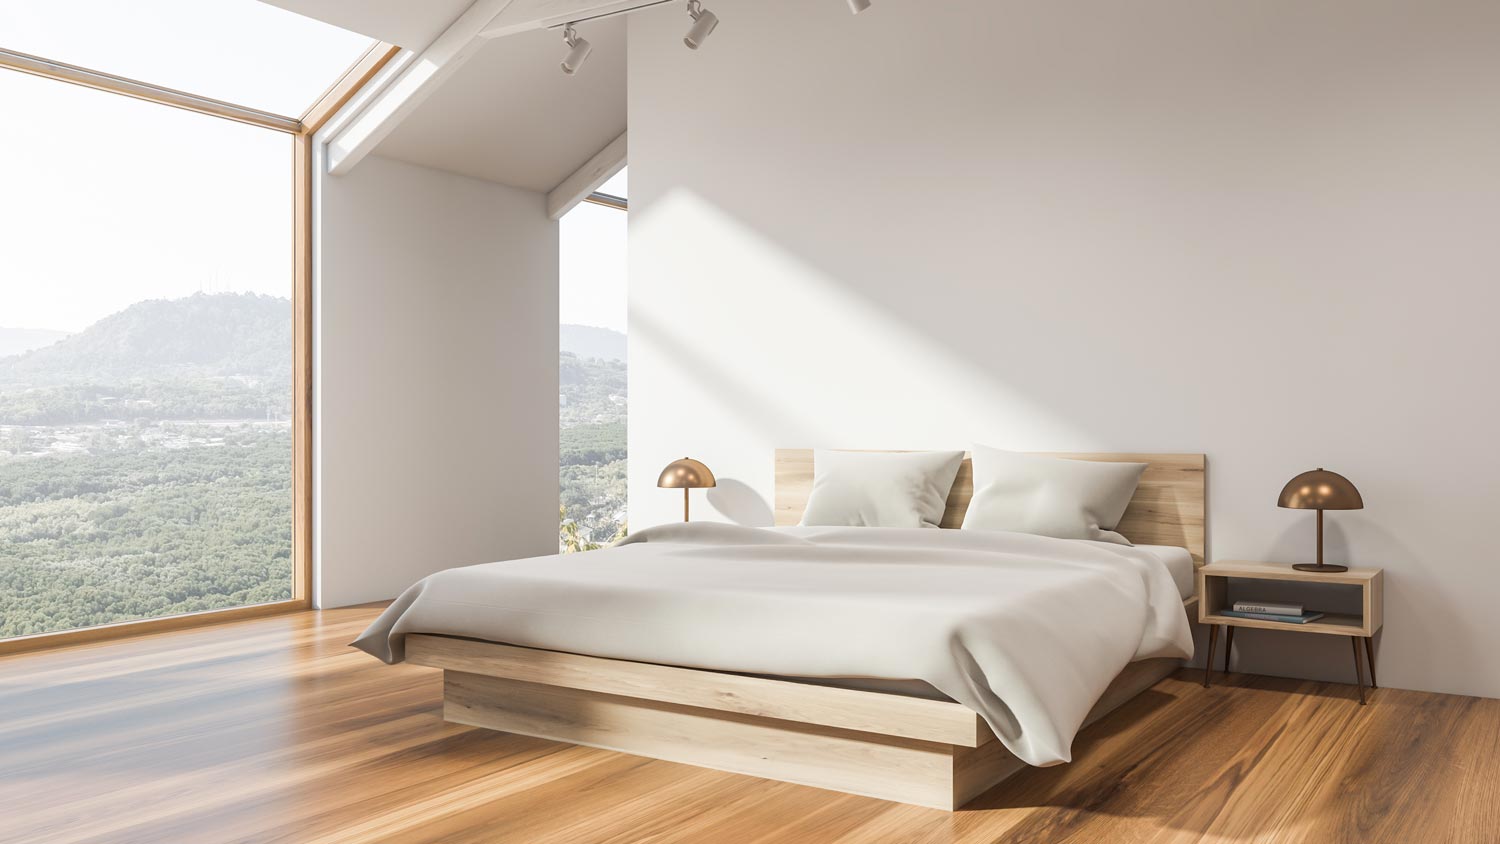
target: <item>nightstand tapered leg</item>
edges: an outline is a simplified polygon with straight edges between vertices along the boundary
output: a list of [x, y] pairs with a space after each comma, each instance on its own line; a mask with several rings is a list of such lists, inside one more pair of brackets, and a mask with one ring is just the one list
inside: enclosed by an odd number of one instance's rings
[[1363, 637], [1354, 636], [1350, 636], [1353, 651], [1360, 705], [1365, 705], [1366, 701], [1364, 689], [1364, 674], [1361, 659], [1359, 639]]
[[1203, 688], [1209, 688], [1213, 662], [1215, 654], [1219, 629], [1219, 625], [1212, 623], [1209, 627], [1209, 639], [1208, 652], [1205, 659], [1205, 672], [1203, 682]]
[[1372, 690], [1377, 688], [1375, 661], [1375, 657], [1373, 649], [1373, 637], [1364, 637], [1364, 643], [1370, 677], [1370, 686]]
[[1231, 626], [1227, 626], [1225, 631], [1226, 635], [1226, 647], [1224, 661], [1224, 673], [1228, 674], [1230, 670], [1230, 664], [1236, 627]]

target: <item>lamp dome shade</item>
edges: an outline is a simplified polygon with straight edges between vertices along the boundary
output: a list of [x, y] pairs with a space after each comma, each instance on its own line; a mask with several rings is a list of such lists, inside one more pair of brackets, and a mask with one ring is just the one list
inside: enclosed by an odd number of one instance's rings
[[704, 488], [716, 486], [716, 479], [707, 466], [701, 462], [690, 458], [682, 458], [667, 465], [660, 475], [657, 486], [661, 488]]
[[1350, 510], [1363, 509], [1362, 497], [1351, 481], [1337, 473], [1320, 468], [1315, 470], [1302, 473], [1290, 480], [1283, 489], [1278, 500], [1278, 506], [1284, 508], [1326, 510]]

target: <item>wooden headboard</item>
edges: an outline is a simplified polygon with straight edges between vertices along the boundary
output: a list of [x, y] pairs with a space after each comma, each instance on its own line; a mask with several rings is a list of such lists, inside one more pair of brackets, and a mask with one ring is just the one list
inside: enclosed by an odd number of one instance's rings
[[[1206, 460], [1203, 454], [1097, 454], [1051, 453], [1053, 457], [1102, 462], [1131, 462], [1148, 464], [1117, 530], [1136, 544], [1186, 547], [1191, 553], [1197, 566], [1205, 563], [1205, 500]], [[795, 525], [800, 521], [812, 489], [814, 474], [814, 452], [810, 449], [777, 449], [775, 459], [775, 522], [778, 526]], [[941, 528], [959, 528], [973, 494], [973, 469], [967, 453], [949, 495]]]

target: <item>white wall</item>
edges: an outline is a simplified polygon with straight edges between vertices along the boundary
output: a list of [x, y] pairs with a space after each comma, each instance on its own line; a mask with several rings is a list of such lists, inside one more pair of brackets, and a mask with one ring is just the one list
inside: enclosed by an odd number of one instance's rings
[[[837, 0], [717, 0], [722, 26], [700, 52], [683, 50], [681, 14], [656, 11], [631, 17], [630, 524], [637, 527], [678, 518], [679, 497], [653, 487], [659, 467], [684, 453], [707, 461], [724, 484], [710, 496], [721, 518], [769, 522], [773, 447], [959, 448], [975, 440], [1021, 450], [1202, 451], [1210, 457], [1210, 556], [1294, 561], [1312, 554], [1313, 514], [1276, 509], [1278, 490], [1296, 472], [1322, 465], [1347, 474], [1364, 492], [1366, 511], [1329, 514], [1329, 558], [1387, 567], [1387, 626], [1378, 643], [1382, 685], [1500, 696], [1500, 581], [1491, 520], [1500, 506], [1495, 314], [1500, 304], [1500, 4], [1485, 0], [1199, 2], [1195, 0], [964, 0], [948, 3], [884, 0], [856, 18]], [[1351, 648], [1342, 639], [1242, 630], [1237, 643], [1244, 670], [1353, 681]]]
[[320, 181], [316, 438], [316, 601], [328, 607], [390, 598], [428, 573], [455, 566], [555, 552], [557, 499], [557, 225], [546, 218], [544, 195], [371, 156], [347, 176], [325, 177]]

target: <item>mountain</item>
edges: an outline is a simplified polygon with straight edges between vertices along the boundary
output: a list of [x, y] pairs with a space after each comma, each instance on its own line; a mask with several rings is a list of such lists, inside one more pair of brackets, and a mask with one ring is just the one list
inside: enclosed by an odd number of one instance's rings
[[68, 332], [39, 329], [12, 328], [0, 327], [0, 358], [16, 355], [46, 346], [68, 336]]
[[572, 353], [581, 359], [595, 358], [618, 361], [626, 361], [626, 334], [608, 329], [590, 326], [563, 324], [560, 328], [560, 351]]
[[287, 379], [291, 366], [291, 304], [289, 299], [255, 294], [199, 294], [179, 299], [141, 301], [49, 346], [0, 360], [0, 382], [46, 384], [81, 381], [120, 382], [135, 378], [244, 375]]

